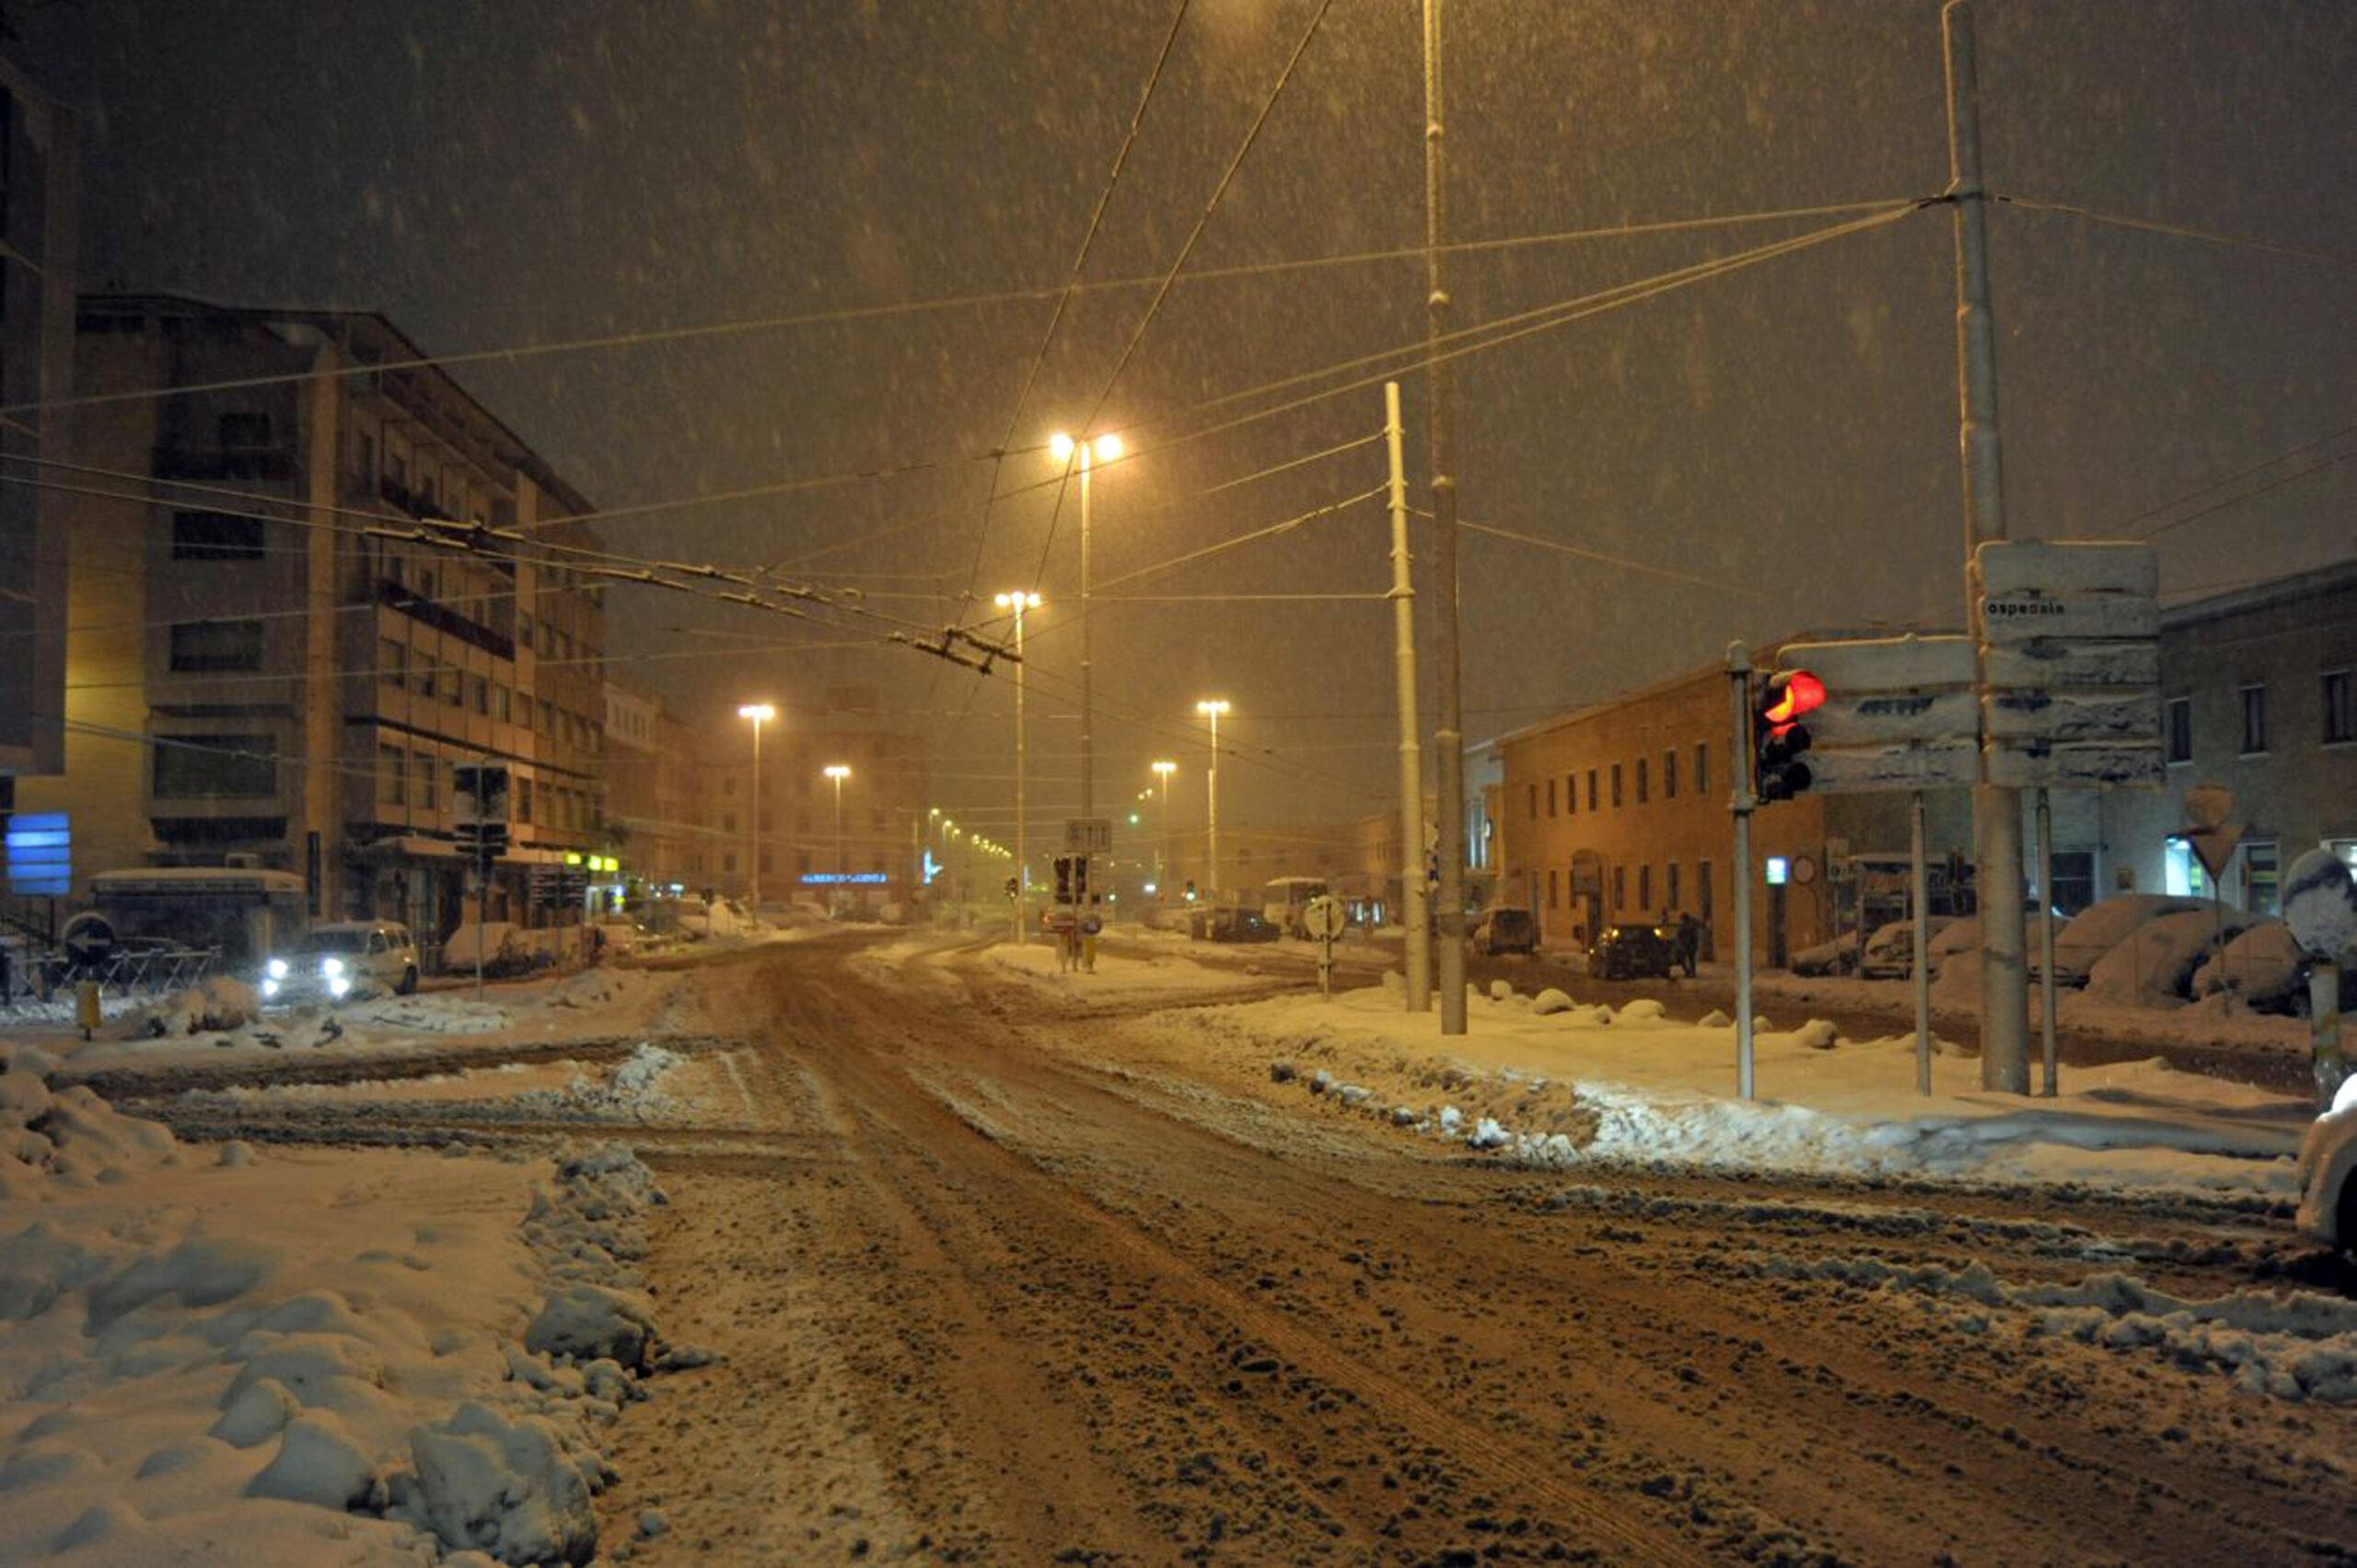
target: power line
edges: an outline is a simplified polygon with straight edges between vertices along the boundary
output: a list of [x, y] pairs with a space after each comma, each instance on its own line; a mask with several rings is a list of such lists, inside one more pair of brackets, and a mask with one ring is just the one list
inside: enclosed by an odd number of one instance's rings
[[1009, 412], [1009, 419], [994, 459], [963, 599], [970, 606], [973, 601], [1006, 449], [1012, 445], [1024, 410], [1077, 288], [1090, 251], [1139, 134], [1149, 104], [1158, 86], [1189, 8], [1190, 0], [1179, 0], [1147, 75], [1127, 129], [1091, 214], [1063, 287]]
[[1179, 567], [1280, 533], [1290, 531], [1310, 521], [1333, 515], [1385, 494], [1387, 487], [1379, 485], [1369, 490], [1320, 505], [1265, 527], [1109, 578], [1098, 586], [1107, 588]]
[[[1469, 531], [1548, 550], [1617, 567], [1644, 573], [1738, 597], [1759, 598], [1756, 590], [1641, 561], [1460, 518], [1458, 526]], [[1431, 512], [1411, 506], [1411, 514], [1424, 520], [1433, 520]]]
[[2294, 245], [2243, 235], [2103, 212], [2071, 203], [2049, 202], [2005, 194], [1993, 194], [1991, 199], [2000, 203], [2030, 211], [2071, 215], [2095, 224], [2279, 255], [2346, 265], [2357, 264], [2357, 253], [2330, 248]]

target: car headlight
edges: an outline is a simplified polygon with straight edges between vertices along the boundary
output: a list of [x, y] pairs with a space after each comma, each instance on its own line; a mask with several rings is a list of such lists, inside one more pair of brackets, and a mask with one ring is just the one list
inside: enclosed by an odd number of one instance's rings
[[275, 998], [281, 991], [280, 980], [273, 978], [266, 978], [261, 983], [261, 993], [264, 999]]
[[339, 999], [344, 996], [350, 989], [350, 982], [341, 975], [332, 975], [328, 981], [328, 989], [332, 996]]
[[268, 977], [273, 981], [284, 980], [288, 972], [288, 964], [284, 958], [273, 957], [267, 961], [266, 970]]
[[321, 972], [331, 980], [343, 976], [345, 967], [342, 958], [334, 957], [328, 957], [321, 961]]

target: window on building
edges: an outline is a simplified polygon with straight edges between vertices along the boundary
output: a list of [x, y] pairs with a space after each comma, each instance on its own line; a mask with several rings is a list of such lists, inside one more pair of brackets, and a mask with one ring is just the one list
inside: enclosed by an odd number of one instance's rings
[[268, 447], [271, 444], [271, 423], [269, 413], [260, 411], [232, 411], [220, 413], [217, 418], [218, 445], [224, 452], [252, 451]]
[[536, 699], [537, 714], [537, 729], [539, 734], [553, 738], [555, 728], [555, 709], [552, 700], [545, 698]]
[[1548, 872], [1547, 907], [1550, 910], [1560, 909], [1560, 869], [1550, 867]]
[[380, 639], [377, 676], [381, 682], [399, 688], [404, 684], [407, 677], [407, 645], [394, 639]]
[[1625, 867], [1616, 864], [1612, 868], [1612, 890], [1614, 909], [1620, 912], [1627, 910]]
[[169, 628], [169, 668], [175, 673], [231, 672], [258, 671], [263, 667], [264, 622], [259, 619], [215, 620], [176, 623]]
[[152, 794], [157, 798], [174, 800], [215, 797], [269, 797], [277, 795], [277, 740], [273, 735], [158, 735], [153, 751]]
[[528, 824], [534, 820], [534, 782], [530, 777], [519, 775], [515, 778], [513, 789], [514, 806], [517, 822]]
[[399, 806], [407, 803], [405, 754], [401, 749], [389, 745], [381, 745], [379, 749], [379, 796], [386, 804]]
[[455, 708], [463, 706], [465, 699], [463, 674], [455, 667], [446, 668], [442, 689], [444, 699], [447, 704]]
[[1707, 743], [1699, 742], [1694, 745], [1693, 788], [1697, 794], [1706, 793], [1710, 787]]
[[2324, 745], [2333, 745], [2357, 740], [2357, 702], [2352, 702], [2351, 670], [2325, 671], [2320, 677], [2321, 730]]
[[1698, 920], [1707, 928], [1713, 915], [1713, 889], [1711, 862], [1704, 861], [1697, 863], [1694, 892]]
[[412, 689], [419, 694], [429, 699], [435, 696], [436, 688], [437, 662], [429, 656], [420, 654], [416, 661], [412, 680]]
[[2189, 695], [2168, 698], [2165, 703], [2164, 718], [2165, 756], [2167, 764], [2190, 763], [2193, 754], [2192, 701]]
[[414, 754], [412, 770], [417, 780], [418, 804], [422, 808], [429, 810], [438, 809], [440, 803], [440, 779], [443, 761], [437, 756], [424, 751]]
[[1678, 754], [1674, 749], [1665, 750], [1662, 756], [1662, 792], [1665, 799], [1676, 798], [1678, 791]]
[[1547, 816], [1550, 819], [1557, 817], [1557, 786], [1554, 779], [1550, 776], [1546, 784]]
[[2053, 884], [2050, 901], [2065, 916], [2076, 915], [2095, 902], [2095, 854], [2086, 851], [2069, 852], [2056, 851], [2052, 857]]
[[1682, 912], [1683, 906], [1681, 896], [1680, 877], [1681, 867], [1677, 862], [1666, 863], [1665, 869], [1665, 908], [1673, 912]]
[[2243, 869], [2245, 908], [2248, 913], [2257, 916], [2277, 916], [2281, 914], [2281, 877], [2278, 843], [2272, 840], [2245, 841], [2241, 850]]
[[729, 852], [723, 854], [723, 873], [733, 874], [737, 870], [737, 857], [734, 852]]
[[1621, 763], [1610, 764], [1610, 804], [1616, 809], [1621, 807], [1623, 801], [1623, 772]]
[[2266, 687], [2262, 683], [2242, 686], [2239, 693], [2242, 720], [2241, 755], [2264, 754], [2269, 749], [2269, 726]]
[[172, 557], [176, 560], [259, 560], [265, 554], [266, 525], [260, 519], [205, 510], [183, 510], [173, 513]]
[[1579, 809], [1578, 792], [1578, 781], [1575, 773], [1567, 773], [1562, 780], [1563, 784], [1566, 815], [1576, 815]]
[[1646, 804], [1649, 797], [1649, 761], [1644, 758], [1638, 758], [1634, 765], [1634, 798], [1637, 805]]
[[510, 721], [512, 711], [512, 688], [503, 683], [494, 683], [493, 690], [493, 702], [492, 714], [494, 720], [505, 723]]
[[1528, 819], [1535, 822], [1539, 817], [1538, 802], [1538, 786], [1535, 782], [1527, 785], [1527, 804]]
[[1598, 808], [1598, 774], [1596, 770], [1591, 769], [1586, 772], [1585, 782], [1586, 807], [1591, 813]]
[[796, 873], [798, 877], [807, 877], [813, 869], [809, 852], [804, 851], [796, 853]]
[[734, 812], [726, 812], [722, 815], [722, 829], [723, 832], [735, 833], [737, 830], [737, 819]]
[[517, 640], [521, 648], [532, 648], [535, 629], [533, 617], [528, 613], [518, 612], [517, 619]]
[[486, 677], [478, 675], [469, 678], [474, 712], [480, 715], [488, 715], [491, 712], [490, 684]]
[[1652, 898], [1652, 867], [1649, 863], [1640, 865], [1638, 873], [1638, 907], [1641, 912], [1650, 912], [1654, 907]]

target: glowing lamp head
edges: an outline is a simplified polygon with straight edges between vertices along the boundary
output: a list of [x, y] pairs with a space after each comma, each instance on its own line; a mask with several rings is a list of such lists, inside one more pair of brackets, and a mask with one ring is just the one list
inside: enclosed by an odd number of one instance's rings
[[1054, 459], [1060, 463], [1068, 462], [1074, 455], [1075, 444], [1073, 438], [1066, 433], [1059, 431], [1051, 436], [1050, 449]]
[[849, 777], [852, 771], [847, 765], [834, 764], [823, 768], [824, 776], [839, 782]]
[[742, 704], [737, 710], [737, 716], [759, 724], [774, 720], [775, 711], [773, 704], [761, 703]]

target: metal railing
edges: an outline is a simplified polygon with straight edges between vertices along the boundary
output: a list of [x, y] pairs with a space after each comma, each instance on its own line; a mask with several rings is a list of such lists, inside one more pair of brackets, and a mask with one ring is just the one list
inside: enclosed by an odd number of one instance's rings
[[6, 981], [0, 997], [0, 1012], [28, 1003], [45, 1003], [69, 993], [81, 981], [96, 981], [102, 993], [121, 997], [160, 996], [201, 984], [222, 963], [221, 948], [171, 948], [122, 949], [93, 963], [86, 963], [58, 950], [29, 954], [20, 951], [6, 955]]

